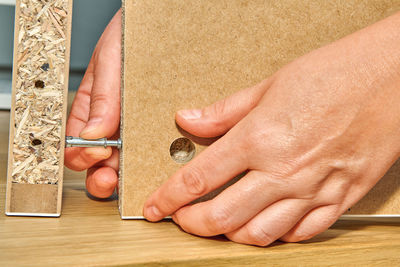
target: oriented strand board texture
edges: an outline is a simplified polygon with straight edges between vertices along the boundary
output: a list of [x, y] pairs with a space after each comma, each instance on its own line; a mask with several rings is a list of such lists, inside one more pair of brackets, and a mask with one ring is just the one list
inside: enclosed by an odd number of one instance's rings
[[41, 1], [37, 0], [17, 0], [16, 5], [16, 15], [14, 49], [13, 82], [13, 87], [10, 128], [8, 173], [7, 206], [6, 213], [10, 215], [16, 214], [39, 215], [60, 215], [61, 201], [65, 132], [69, 63], [69, 55], [72, 8], [72, 0]]
[[[345, 36], [400, 10], [400, 0], [370, 0], [362, 1], [350, 0], [336, 1], [314, 0], [217, 0], [186, 1], [182, 0], [124, 0], [123, 102], [121, 133], [124, 143], [121, 157], [120, 176], [120, 210], [123, 218], [134, 218], [142, 215], [142, 206], [148, 195], [154, 190], [182, 165], [173, 161], [169, 154], [170, 143], [183, 135], [176, 127], [173, 116], [177, 110], [185, 108], [195, 108], [208, 105], [241, 89], [251, 86], [267, 77], [292, 60], [308, 52]], [[394, 168], [364, 200], [351, 211], [357, 214], [400, 214], [400, 168], [398, 162]], [[196, 144], [196, 154], [200, 153], [204, 146]]]

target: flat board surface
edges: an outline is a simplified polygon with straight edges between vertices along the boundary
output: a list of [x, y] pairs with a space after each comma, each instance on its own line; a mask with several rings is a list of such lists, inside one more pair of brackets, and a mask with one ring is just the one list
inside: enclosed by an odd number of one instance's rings
[[[172, 160], [170, 156], [170, 146], [173, 141], [185, 135], [175, 126], [174, 115], [177, 110], [202, 107], [208, 105], [241, 89], [254, 85], [272, 74], [285, 64], [306, 53], [358, 30], [395, 12], [400, 9], [400, 1], [380, 0], [356, 1], [334, 1], [316, 0], [302, 1], [260, 0], [254, 1], [224, 0], [218, 1], [206, 0], [196, 1], [174, 0], [125, 0], [124, 5], [124, 49], [121, 135], [123, 142], [120, 170], [120, 210], [123, 218], [135, 218], [142, 216], [142, 208], [146, 198], [182, 165]], [[350, 211], [353, 214], [400, 214], [400, 164], [398, 163], [370, 194]], [[195, 143], [196, 154], [200, 153], [205, 146]]]
[[9, 215], [59, 216], [61, 212], [61, 202], [64, 154], [66, 113], [69, 70], [70, 43], [72, 10], [72, 0], [56, 0], [49, 2], [44, 2], [33, 0], [17, 0], [16, 4], [13, 73], [13, 89], [11, 103], [11, 112], [8, 166], [8, 178], [6, 212]]
[[0, 266], [116, 266], [120, 265], [155, 266], [263, 266], [296, 266], [300, 265], [329, 266], [394, 266], [400, 264], [400, 233], [399, 220], [385, 223], [381, 222], [342, 221], [335, 224], [331, 229], [309, 241], [293, 244], [275, 242], [271, 247], [265, 248], [235, 244], [222, 237], [210, 238], [200, 238], [184, 233], [173, 222], [150, 223], [140, 220], [121, 220], [118, 211], [116, 198], [104, 201], [97, 201], [89, 198], [85, 191], [85, 173], [77, 173], [66, 170], [64, 176], [63, 215], [59, 218], [11, 217], [4, 216], [4, 206], [6, 182], [8, 122], [10, 116], [8, 112], [0, 111]]

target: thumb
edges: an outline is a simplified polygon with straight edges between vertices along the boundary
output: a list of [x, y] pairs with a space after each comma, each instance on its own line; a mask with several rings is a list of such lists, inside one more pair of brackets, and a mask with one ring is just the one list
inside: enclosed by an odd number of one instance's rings
[[176, 115], [176, 121], [178, 125], [188, 132], [196, 136], [209, 138], [219, 136], [224, 134], [228, 131], [250, 112], [258, 103], [269, 87], [271, 83], [271, 79], [267, 79], [252, 87], [240, 91], [228, 97], [202, 109], [182, 110], [178, 111]]
[[92, 89], [90, 95], [90, 104], [89, 119], [84, 129], [80, 133], [80, 137], [88, 139], [93, 139], [112, 136], [117, 130], [119, 125], [120, 109], [120, 82], [121, 60], [121, 15], [118, 11], [105, 30], [99, 41], [93, 56], [94, 64], [94, 79]]

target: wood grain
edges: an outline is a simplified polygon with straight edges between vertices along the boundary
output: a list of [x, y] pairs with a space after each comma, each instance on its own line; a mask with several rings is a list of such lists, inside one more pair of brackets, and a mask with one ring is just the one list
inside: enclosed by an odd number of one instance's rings
[[[202, 151], [210, 140], [195, 138], [176, 127], [174, 117], [176, 110], [204, 107], [239, 90], [256, 84], [267, 77], [292, 60], [310, 51], [341, 38], [389, 15], [400, 9], [400, 0], [328, 1], [322, 0], [298, 1], [264, 0], [250, 1], [228, 0], [220, 1], [206, 0], [189, 2], [184, 0], [138, 0], [124, 2], [124, 23], [123, 76], [121, 134], [124, 146], [121, 153], [120, 176], [120, 210], [123, 218], [141, 218], [143, 205], [148, 196], [182, 166], [170, 158], [170, 145], [174, 140], [186, 136], [195, 143], [196, 155]], [[350, 214], [400, 214], [400, 163], [397, 163], [373, 190], [358, 204], [351, 209]]]
[[117, 210], [117, 198], [101, 201], [92, 199], [87, 196], [85, 189], [85, 174], [65, 170], [64, 177], [63, 214], [60, 218], [10, 217], [4, 216], [4, 205], [6, 181], [6, 164], [9, 113], [0, 110], [0, 266], [129, 266], [273, 266], [308, 266], [395, 266], [400, 264], [400, 232], [399, 221], [381, 222], [340, 221], [324, 233], [306, 242], [289, 244], [276, 242], [270, 247], [264, 248], [235, 244], [222, 237], [208, 238], [200, 238], [185, 233], [169, 220], [158, 223], [150, 223], [140, 220], [121, 220]]
[[[47, 3], [28, 0], [16, 0], [16, 18], [14, 40], [13, 84], [9, 140], [7, 197], [6, 206], [6, 213], [10, 215], [49, 216], [60, 216], [61, 210], [63, 176], [64, 152], [69, 66], [73, 0], [58, 0]], [[31, 159], [26, 166], [31, 172], [16, 179], [13, 172], [23, 164], [17, 165], [17, 157], [23, 163]], [[27, 129], [24, 136], [19, 135], [19, 131], [24, 124], [24, 116], [17, 118], [17, 111], [27, 113], [25, 128]], [[48, 129], [46, 138], [35, 135], [43, 132], [45, 125]], [[22, 158], [15, 154], [18, 149], [25, 153]], [[32, 111], [37, 109], [34, 115]], [[39, 142], [34, 145], [33, 141]], [[39, 167], [41, 163], [44, 167]]]

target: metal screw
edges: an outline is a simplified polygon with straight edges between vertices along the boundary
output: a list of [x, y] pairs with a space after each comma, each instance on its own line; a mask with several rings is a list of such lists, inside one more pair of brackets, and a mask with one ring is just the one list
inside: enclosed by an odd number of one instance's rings
[[109, 146], [116, 147], [119, 149], [122, 147], [122, 141], [121, 139], [115, 140], [107, 140], [107, 138], [93, 139], [85, 139], [77, 137], [70, 136], [66, 136], [66, 142], [65, 146], [68, 147], [101, 147], [101, 146], [105, 148]]

